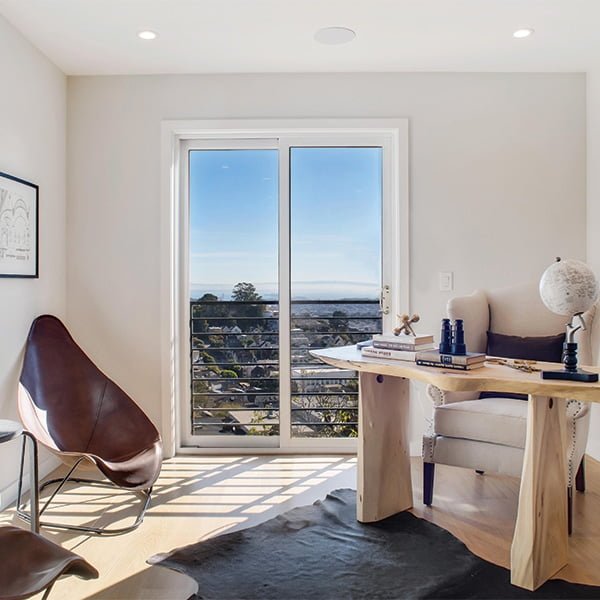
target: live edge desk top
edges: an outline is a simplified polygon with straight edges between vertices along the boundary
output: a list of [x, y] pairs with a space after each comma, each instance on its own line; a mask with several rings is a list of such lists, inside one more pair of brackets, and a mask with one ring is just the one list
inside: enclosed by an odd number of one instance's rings
[[[391, 360], [363, 357], [355, 345], [311, 351], [310, 354], [326, 363], [337, 367], [356, 371], [411, 379], [434, 385], [445, 391], [498, 391], [565, 398], [600, 403], [600, 382], [589, 383], [555, 380], [542, 380], [540, 372], [527, 373], [506, 366], [488, 363], [483, 367], [466, 371], [433, 367], [419, 366], [409, 361]], [[536, 366], [543, 369], [560, 369], [562, 365], [555, 363], [544, 363], [538, 362]], [[585, 367], [585, 371], [600, 372], [599, 367]]]
[[[357, 519], [362, 522], [375, 522], [413, 506], [408, 427], [408, 416], [411, 379], [435, 385], [446, 391], [500, 391], [529, 394], [526, 436], [517, 517], [511, 550], [511, 583], [534, 591], [568, 563], [567, 509], [566, 428], [565, 398], [600, 403], [600, 384], [541, 379], [540, 372], [529, 373], [490, 363], [483, 367], [468, 371], [419, 366], [410, 362], [363, 358], [354, 345], [310, 352], [313, 356], [333, 366], [359, 372], [360, 381], [359, 392], [357, 488]], [[540, 368], [561, 368], [559, 364], [537, 363]]]

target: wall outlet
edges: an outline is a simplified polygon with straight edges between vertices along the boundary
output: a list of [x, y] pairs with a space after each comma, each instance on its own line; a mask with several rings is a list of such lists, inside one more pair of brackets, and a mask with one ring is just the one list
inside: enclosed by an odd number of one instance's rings
[[453, 290], [453, 272], [439, 272], [439, 291], [446, 292]]

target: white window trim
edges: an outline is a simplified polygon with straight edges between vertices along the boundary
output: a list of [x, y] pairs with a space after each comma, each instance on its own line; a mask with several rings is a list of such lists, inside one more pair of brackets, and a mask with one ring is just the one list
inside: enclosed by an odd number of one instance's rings
[[[388, 152], [384, 152], [384, 170], [389, 169], [390, 177], [384, 177], [384, 194], [391, 195], [391, 214], [383, 214], [383, 224], [393, 245], [388, 251], [392, 253], [392, 260], [383, 261], [389, 266], [383, 274], [383, 281], [397, 281], [394, 292], [389, 300], [390, 319], [399, 312], [409, 310], [409, 124], [407, 118], [393, 119], [264, 119], [200, 120], [162, 121], [161, 126], [161, 304], [161, 366], [162, 434], [166, 458], [177, 453], [228, 454], [278, 454], [289, 453], [356, 452], [356, 440], [335, 440], [335, 445], [319, 445], [319, 439], [298, 439], [288, 449], [260, 447], [246, 448], [190, 448], [181, 446], [179, 422], [179, 397], [188, 391], [183, 387], [185, 379], [176, 367], [184, 362], [179, 359], [187, 333], [180, 330], [186, 314], [182, 314], [182, 268], [180, 257], [187, 254], [187, 235], [181, 225], [187, 222], [187, 209], [181, 201], [181, 142], [189, 139], [212, 140], [216, 148], [221, 144], [227, 147], [229, 139], [245, 139], [290, 137], [298, 141], [309, 136], [320, 136], [329, 139], [385, 137]], [[388, 234], [393, 230], [399, 232], [394, 238]]]

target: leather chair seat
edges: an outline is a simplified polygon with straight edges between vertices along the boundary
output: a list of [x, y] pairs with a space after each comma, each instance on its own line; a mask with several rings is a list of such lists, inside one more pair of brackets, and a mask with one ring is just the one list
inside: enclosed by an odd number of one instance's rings
[[120, 487], [132, 490], [139, 489], [145, 489], [150, 481], [154, 481], [156, 474], [160, 472], [162, 461], [162, 446], [161, 442], [157, 441], [149, 448], [143, 450], [130, 457], [120, 458], [113, 460], [106, 460], [99, 457], [93, 457], [100, 471], [111, 481]]
[[51, 586], [59, 576], [72, 574], [84, 579], [98, 579], [98, 573], [96, 569], [81, 557], [51, 542], [40, 535], [12, 526], [2, 526], [0, 530], [0, 600], [17, 600], [29, 597]]
[[453, 438], [459, 438], [503, 445], [522, 449], [525, 445], [528, 402], [522, 400], [499, 397], [456, 402], [436, 407], [434, 411], [434, 429], [437, 435]]

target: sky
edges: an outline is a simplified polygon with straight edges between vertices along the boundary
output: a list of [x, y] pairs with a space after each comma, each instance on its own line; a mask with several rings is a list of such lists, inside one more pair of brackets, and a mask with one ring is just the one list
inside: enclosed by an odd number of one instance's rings
[[[378, 298], [381, 278], [381, 240], [382, 152], [380, 148], [322, 148], [292, 148], [290, 154], [291, 274], [292, 299]], [[190, 292], [193, 298], [210, 291], [227, 300], [236, 282], [251, 281], [266, 299], [276, 298], [278, 274], [278, 149], [253, 149], [249, 150], [193, 150], [190, 154]]]

